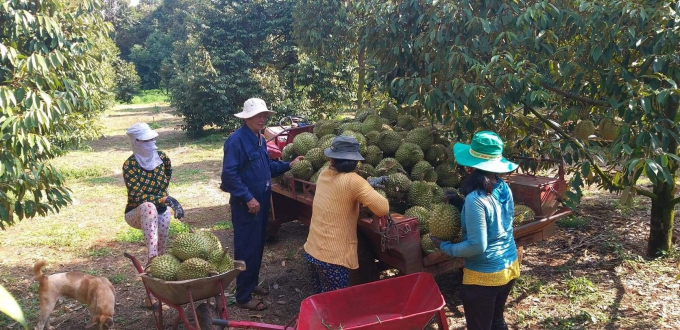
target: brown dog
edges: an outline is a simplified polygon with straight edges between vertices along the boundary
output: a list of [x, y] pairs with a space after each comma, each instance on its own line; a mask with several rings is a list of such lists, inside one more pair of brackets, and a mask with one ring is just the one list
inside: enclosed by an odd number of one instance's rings
[[93, 319], [87, 324], [86, 328], [91, 328], [98, 324], [100, 330], [105, 329], [111, 329], [113, 326], [113, 318], [115, 302], [114, 288], [110, 282], [105, 278], [94, 276], [80, 272], [72, 272], [60, 273], [47, 276], [42, 273], [42, 268], [47, 265], [47, 261], [41, 260], [36, 263], [33, 269], [35, 278], [39, 283], [40, 315], [38, 323], [35, 329], [40, 330], [46, 329], [51, 329], [49, 322], [49, 317], [57, 302], [62, 297], [66, 297], [75, 299], [83, 304], [87, 304]]

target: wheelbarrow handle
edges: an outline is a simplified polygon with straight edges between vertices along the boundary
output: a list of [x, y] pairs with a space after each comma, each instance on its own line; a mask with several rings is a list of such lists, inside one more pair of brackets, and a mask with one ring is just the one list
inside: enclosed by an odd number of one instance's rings
[[124, 256], [131, 260], [136, 269], [137, 269], [138, 273], [144, 273], [144, 270], [141, 264], [137, 258], [133, 256], [126, 252], [124, 252]]

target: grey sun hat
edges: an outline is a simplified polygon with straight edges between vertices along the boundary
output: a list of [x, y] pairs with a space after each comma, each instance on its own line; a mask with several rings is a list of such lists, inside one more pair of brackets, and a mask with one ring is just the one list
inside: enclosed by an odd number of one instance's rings
[[330, 148], [325, 149], [324, 153], [327, 157], [335, 159], [353, 160], [360, 161], [364, 160], [364, 159], [359, 152], [360, 145], [354, 137], [348, 136], [337, 136], [332, 142]]

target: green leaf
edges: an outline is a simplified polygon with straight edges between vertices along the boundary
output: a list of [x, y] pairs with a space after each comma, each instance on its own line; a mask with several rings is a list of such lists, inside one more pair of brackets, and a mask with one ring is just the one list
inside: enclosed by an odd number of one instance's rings
[[[0, 301], [4, 302], [0, 306], [0, 311], [8, 316], [12, 319], [21, 324], [25, 329], [29, 329], [24, 315], [19, 305], [15, 299], [4, 287], [5, 286], [0, 285]], [[0, 212], [4, 211], [4, 212], [8, 211], [3, 207], [5, 206], [0, 205]]]
[[601, 56], [603, 51], [600, 45], [596, 45], [591, 52], [592, 57], [595, 62], [597, 62]]

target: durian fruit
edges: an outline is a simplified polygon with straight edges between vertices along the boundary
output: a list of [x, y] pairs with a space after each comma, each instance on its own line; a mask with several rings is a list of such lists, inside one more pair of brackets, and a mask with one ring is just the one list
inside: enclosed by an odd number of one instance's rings
[[421, 247], [424, 254], [427, 255], [436, 251], [438, 247], [436, 247], [431, 239], [431, 234], [426, 234], [421, 237]]
[[363, 122], [368, 116], [373, 115], [377, 115], [377, 113], [375, 109], [369, 108], [363, 108], [359, 110], [358, 110], [355, 115], [355, 120], [360, 121], [358, 122]]
[[148, 269], [148, 272], [151, 276], [168, 281], [173, 281], [177, 279], [177, 274], [179, 267], [181, 263], [177, 258], [170, 254], [164, 254], [153, 259]]
[[305, 160], [308, 160], [312, 165], [315, 171], [316, 170], [320, 169], [327, 160], [329, 159], [325, 156], [323, 149], [317, 147], [310, 150], [309, 150], [305, 156]]
[[600, 134], [604, 140], [615, 140], [617, 137], [618, 125], [614, 122], [612, 118], [606, 118], [602, 119], [599, 124], [599, 130]]
[[449, 164], [441, 164], [434, 169], [437, 174], [437, 184], [443, 187], [457, 187], [461, 184], [462, 177], [457, 171], [449, 166]]
[[406, 142], [401, 145], [398, 149], [395, 154], [395, 159], [406, 168], [410, 168], [420, 161], [424, 160], [424, 154], [421, 148], [417, 145], [413, 143]]
[[433, 144], [427, 151], [425, 154], [425, 158], [428, 162], [434, 166], [437, 166], [444, 163], [448, 162], [447, 151], [448, 148], [443, 145], [439, 144]]
[[285, 161], [289, 162], [295, 159], [298, 155], [295, 150], [293, 144], [288, 144], [283, 148], [282, 153], [282, 159]]
[[374, 177], [376, 173], [375, 169], [372, 165], [365, 163], [362, 162], [357, 168], [356, 172], [361, 176], [364, 178]]
[[347, 131], [347, 130], [355, 132], [360, 132], [362, 123], [357, 121], [353, 121], [351, 122], [347, 122], [339, 125], [338, 129], [342, 132], [343, 131]]
[[314, 134], [319, 138], [321, 138], [327, 135], [331, 135], [334, 134], [336, 129], [337, 125], [334, 121], [318, 121], [314, 126]]
[[317, 171], [315, 173], [310, 179], [309, 182], [316, 183], [321, 173], [325, 170], [330, 166], [330, 161], [328, 161]]
[[434, 143], [434, 138], [431, 127], [420, 127], [409, 131], [405, 139], [405, 142], [413, 143], [419, 146], [423, 151], [427, 151]]
[[314, 173], [314, 169], [312, 163], [305, 159], [300, 161], [299, 161], [292, 166], [290, 171], [293, 177], [302, 180], [307, 181], [311, 178]]
[[397, 107], [393, 104], [391, 103], [387, 103], [380, 111], [380, 116], [388, 120], [390, 125], [393, 125], [397, 123], [398, 115]]
[[405, 169], [403, 167], [396, 159], [387, 157], [381, 160], [375, 167], [377, 171], [377, 175], [380, 176], [391, 175], [389, 174], [399, 173]]
[[429, 233], [429, 219], [431, 211], [426, 208], [422, 206], [414, 206], [406, 210], [404, 216], [409, 217], [413, 217], [418, 219], [420, 229], [419, 230], [421, 235]]
[[444, 201], [444, 192], [445, 190], [441, 187], [440, 187], [435, 183], [428, 183], [431, 189], [432, 193], [432, 204], [436, 204], [443, 203]]
[[378, 165], [378, 164], [383, 158], [383, 154], [382, 150], [378, 147], [374, 145], [370, 145], [367, 148], [365, 156], [364, 154], [365, 162], [374, 166]]
[[305, 155], [306, 153], [317, 145], [318, 139], [313, 133], [305, 132], [295, 136], [293, 140], [293, 145], [295, 150], [298, 155]]
[[513, 227], [517, 227], [521, 225], [526, 222], [530, 222], [534, 220], [535, 213], [532, 209], [525, 205], [517, 204], [514, 208], [514, 212]]
[[428, 162], [423, 160], [418, 162], [412, 167], [410, 176], [411, 180], [415, 181], [419, 181], [436, 182], [437, 180], [437, 174], [434, 167]]
[[198, 232], [198, 234], [205, 238], [208, 244], [208, 249], [207, 247], [208, 254], [212, 253], [212, 251], [221, 251], [222, 247], [221, 242], [218, 237], [211, 232], [206, 230], [203, 230]]
[[407, 200], [410, 205], [428, 207], [431, 205], [432, 199], [432, 192], [431, 188], [427, 182], [421, 181], [416, 181], [411, 183], [408, 193], [408, 200]]
[[223, 253], [223, 251], [221, 250], [213, 250], [209, 255], [207, 259], [209, 262], [217, 267], [217, 264], [221, 261]]
[[383, 123], [382, 122], [381, 117], [380, 117], [376, 115], [370, 115], [366, 117], [366, 118], [363, 122], [361, 128], [361, 133], [364, 134], [375, 131], [380, 131], [382, 127]]
[[224, 253], [220, 261], [215, 265], [219, 274], [224, 273], [230, 271], [234, 269], [234, 262], [230, 255], [225, 253]]
[[574, 130], [574, 136], [583, 141], [588, 141], [589, 136], [594, 134], [595, 132], [595, 127], [594, 123], [590, 120], [581, 120], [576, 126]]
[[461, 230], [461, 219], [460, 212], [453, 205], [441, 203], [443, 204], [435, 204], [431, 209], [431, 214], [429, 220], [429, 225], [430, 233], [436, 237], [443, 240], [453, 242], [458, 242], [462, 239]]
[[409, 115], [399, 115], [397, 121], [397, 126], [402, 128], [406, 131], [410, 131], [414, 128], [416, 124], [416, 120], [413, 116]]
[[193, 258], [208, 258], [209, 241], [202, 235], [195, 233], [182, 233], [175, 238], [172, 245], [171, 254], [182, 261]]
[[177, 280], [187, 280], [191, 279], [207, 277], [211, 273], [217, 272], [216, 267], [212, 264], [204, 259], [198, 258], [192, 258], [182, 262], [179, 266], [177, 274]]
[[398, 200], [404, 200], [407, 196], [409, 190], [412, 183], [410, 179], [405, 175], [401, 173], [395, 173], [388, 176], [388, 181], [385, 188], [388, 197]]
[[360, 146], [360, 150], [359, 151], [362, 155], [366, 152], [367, 144], [366, 138], [360, 133], [354, 131], [346, 130], [347, 131], [343, 131], [341, 135], [354, 137], [356, 139]]
[[377, 145], [383, 152], [385, 156], [393, 156], [401, 145], [403, 141], [403, 137], [399, 133], [395, 131], [388, 130], [386, 131], [382, 131], [379, 136], [377, 143]]
[[328, 134], [319, 139], [317, 146], [323, 151], [331, 146], [332, 142], [336, 136], [337, 135], [332, 134]]
[[380, 131], [372, 131], [367, 133], [366, 132], [365, 136], [367, 140], [367, 144], [370, 145], [377, 145], [380, 135]]

